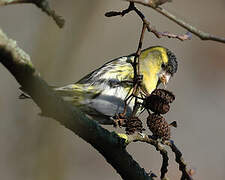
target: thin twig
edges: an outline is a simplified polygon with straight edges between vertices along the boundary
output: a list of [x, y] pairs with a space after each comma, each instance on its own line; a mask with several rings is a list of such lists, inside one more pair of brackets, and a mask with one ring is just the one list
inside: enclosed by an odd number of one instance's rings
[[130, 3], [129, 7], [126, 9], [122, 11], [110, 11], [105, 13], [106, 18], [107, 17], [111, 17], [121, 15], [119, 16], [124, 16], [135, 9], [132, 8], [134, 7], [134, 3]]
[[174, 38], [178, 39], [182, 41], [186, 40], [190, 40], [192, 38], [192, 34], [189, 32], [186, 33], [182, 35], [178, 35], [167, 32], [160, 32], [156, 30], [153, 28], [151, 30], [152, 34], [153, 33], [159, 38], [166, 37], [170, 38]]
[[[182, 41], [186, 40], [190, 40], [191, 38], [191, 33], [187, 32], [186, 34], [182, 35], [178, 35], [167, 32], [160, 32], [155, 29], [155, 28], [150, 26], [150, 22], [149, 22], [141, 11], [137, 9], [133, 2], [131, 2], [128, 8], [122, 11], [110, 11], [106, 13], [105, 14], [106, 17], [122, 16], [122, 17], [131, 12], [131, 11], [135, 11], [136, 13], [141, 19], [143, 23], [144, 24], [145, 24], [148, 31], [151, 32], [158, 38], [166, 37], [171, 38], [175, 38]], [[164, 1], [162, 2], [166, 3]], [[166, 0], [165, 1], [167, 2]]]
[[134, 77], [133, 78], [133, 90], [130, 96], [127, 97], [124, 101], [125, 105], [124, 108], [124, 112], [126, 112], [127, 102], [130, 98], [135, 98], [135, 104], [133, 108], [133, 111], [132, 116], [135, 116], [136, 113], [134, 113], [136, 106], [137, 108], [138, 98], [136, 97], [140, 89], [140, 84], [142, 80], [142, 77], [140, 73], [140, 69], [139, 58], [140, 56], [143, 43], [144, 36], [146, 29], [150, 30], [149, 23], [146, 19], [143, 13], [136, 8], [133, 2], [131, 2], [128, 8], [122, 11], [112, 11], [105, 13], [105, 16], [108, 17], [119, 16], [117, 15], [123, 16], [127, 14], [132, 11], [135, 11], [138, 16], [142, 19], [143, 24], [141, 33], [139, 41], [137, 50], [135, 54], [134, 61], [132, 64], [133, 66]]
[[[139, 59], [141, 54], [142, 44], [143, 46], [144, 35], [147, 28], [147, 23], [146, 25], [143, 21], [143, 24], [142, 29], [139, 41], [137, 50], [135, 54], [134, 63], [133, 61], [134, 73], [134, 86], [137, 86], [136, 90], [138, 91], [139, 90], [139, 86], [142, 79], [140, 72], [140, 66]], [[137, 95], [136, 92], [133, 92], [134, 95]]]
[[183, 20], [177, 17], [165, 9], [161, 7], [155, 6], [151, 3], [151, 0], [125, 0], [125, 1], [137, 3], [146, 6], [150, 7], [171, 20], [185, 29], [194, 34], [202, 40], [210, 40], [218, 42], [225, 43], [225, 38], [215, 36], [200, 30], [193, 26], [187, 23]]
[[190, 173], [189, 173], [183, 158], [182, 155], [181, 151], [178, 149], [172, 140], [168, 141], [166, 141], [165, 144], [169, 146], [174, 153], [175, 155], [175, 159], [176, 161], [179, 165], [179, 170], [182, 171], [182, 175], [181, 180], [193, 180], [193, 179], [190, 175]]
[[153, 145], [156, 149], [156, 150], [160, 152], [161, 155], [163, 160], [161, 168], [161, 179], [165, 179], [166, 178], [166, 174], [168, 171], [168, 160], [169, 160], [167, 151], [165, 149], [162, 144], [158, 140], [154, 139], [149, 136], [146, 135], [142, 133], [133, 133], [135, 134], [127, 135], [126, 134], [127, 138], [126, 143], [128, 144], [132, 142], [138, 142], [136, 141], [143, 142]]
[[193, 180], [193, 179], [188, 171], [181, 152], [176, 146], [172, 140], [166, 141], [159, 141], [155, 139], [151, 138], [152, 137], [142, 133], [137, 133], [130, 135], [126, 135], [126, 143], [128, 144], [132, 142], [138, 142], [136, 141], [143, 142], [153, 145], [154, 146], [155, 146], [158, 151], [159, 151], [163, 158], [163, 162], [161, 170], [161, 178], [165, 178], [167, 176], [165, 176], [168, 170], [167, 169], [168, 166], [167, 151], [166, 151], [164, 146], [162, 145], [166, 145], [169, 146], [174, 153], [176, 162], [179, 164], [179, 169], [182, 173], [182, 175], [181, 180]]
[[162, 148], [160, 151], [161, 156], [162, 154], [163, 163], [162, 161], [161, 174], [161, 179], [165, 179], [166, 177], [166, 173], [168, 172], [168, 168], [169, 162], [168, 164], [169, 159], [168, 154], [166, 150]]
[[55, 21], [59, 28], [62, 28], [64, 26], [65, 22], [65, 20], [61, 17], [63, 16], [58, 15], [54, 10], [50, 8], [49, 2], [46, 0], [0, 0], [0, 6], [10, 5], [15, 4], [27, 3], [27, 4], [29, 3], [34, 4], [38, 7], [49, 16], [53, 18], [54, 22]]

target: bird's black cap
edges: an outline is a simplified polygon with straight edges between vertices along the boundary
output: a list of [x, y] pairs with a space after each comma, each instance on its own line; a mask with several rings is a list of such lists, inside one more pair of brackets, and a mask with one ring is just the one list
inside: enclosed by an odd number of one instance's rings
[[167, 66], [168, 68], [168, 72], [173, 75], [173, 74], [177, 72], [178, 66], [178, 64], [175, 54], [171, 51], [167, 49], [168, 62]]

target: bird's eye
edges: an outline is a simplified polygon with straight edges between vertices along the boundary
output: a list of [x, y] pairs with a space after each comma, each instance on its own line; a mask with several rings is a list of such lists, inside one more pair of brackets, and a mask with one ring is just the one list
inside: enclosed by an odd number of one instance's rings
[[163, 63], [162, 62], [161, 68], [164, 69], [166, 68], [166, 65]]

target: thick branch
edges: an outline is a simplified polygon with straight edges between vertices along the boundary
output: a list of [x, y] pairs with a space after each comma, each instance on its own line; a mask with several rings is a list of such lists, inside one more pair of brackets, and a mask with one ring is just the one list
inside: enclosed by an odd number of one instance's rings
[[[204, 32], [189, 24], [183, 20], [177, 17], [168, 11], [163, 8], [158, 6], [159, 4], [155, 4], [153, 0], [124, 0], [127, 1], [132, 2], [144, 5], [152, 8], [161, 14], [165, 16], [177, 24], [186, 29], [197, 36], [198, 37], [202, 40], [210, 40], [219, 42], [224, 43], [225, 43], [225, 38], [215, 36], [208, 33]], [[158, 0], [159, 1], [161, 0]]]
[[83, 139], [90, 144], [104, 156], [108, 163], [110, 163], [116, 170], [120, 174], [123, 179], [132, 180], [148, 180], [152, 179], [138, 164], [128, 153], [125, 148], [125, 144], [123, 139], [119, 138], [115, 133], [111, 133], [97, 124], [95, 121], [91, 120], [84, 114], [78, 110], [74, 107], [66, 103], [51, 90], [48, 85], [40, 76], [33, 66], [28, 55], [22, 50], [18, 47], [15, 41], [8, 39], [4, 33], [0, 29], [0, 61], [10, 72], [15, 78], [22, 87], [22, 89], [28, 93], [39, 107], [44, 115], [53, 118], [72, 131]]

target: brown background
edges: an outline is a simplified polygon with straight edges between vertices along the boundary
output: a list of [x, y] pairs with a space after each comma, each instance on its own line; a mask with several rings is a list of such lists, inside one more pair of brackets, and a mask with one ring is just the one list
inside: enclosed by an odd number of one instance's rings
[[[135, 51], [141, 28], [141, 21], [132, 13], [123, 18], [104, 18], [104, 12], [111, 10], [118, 10], [127, 7], [127, 3], [119, 0], [92, 0], [58, 1], [51, 1], [53, 7], [66, 18], [66, 25], [64, 29], [58, 29], [54, 22], [33, 5], [18, 5], [6, 7], [0, 7], [0, 27], [12, 38], [18, 41], [19, 45], [30, 55], [35, 66], [40, 72], [45, 80], [54, 85], [62, 85], [77, 81], [86, 74], [109, 60]], [[163, 45], [175, 52], [179, 61], [179, 69], [176, 75], [167, 88], [176, 94], [176, 100], [167, 116], [168, 121], [178, 120], [178, 128], [172, 131], [172, 138], [184, 153], [184, 157], [188, 164], [197, 171], [194, 179], [215, 179], [220, 180], [225, 179], [225, 145], [224, 141], [225, 133], [225, 120], [224, 116], [225, 108], [225, 44], [208, 41], [202, 41], [195, 37], [190, 41], [181, 42], [174, 39], [156, 39], [153, 35], [148, 33], [144, 41], [144, 47], [156, 45]], [[48, 180], [52, 179], [57, 180], [88, 179], [97, 180], [101, 179], [114, 180], [120, 178], [112, 168], [92, 147], [55, 121], [51, 119], [43, 118], [37, 115], [40, 111], [36, 105], [30, 100], [23, 101], [18, 99], [19, 93], [19, 85], [2, 65], [0, 69], [0, 178], [6, 180]], [[179, 1], [164, 5], [170, 11], [201, 29], [214, 34], [225, 37], [225, 0], [199, 0]], [[129, 145], [128, 150], [133, 156], [147, 171], [152, 170], [158, 175], [161, 163], [160, 154], [152, 147], [139, 142]], [[149, 8], [141, 7], [141, 8], [153, 25], [161, 31], [168, 31], [182, 34], [186, 31]], [[170, 153], [169, 178], [176, 180], [180, 174], [177, 165], [174, 161], [174, 155]]]

